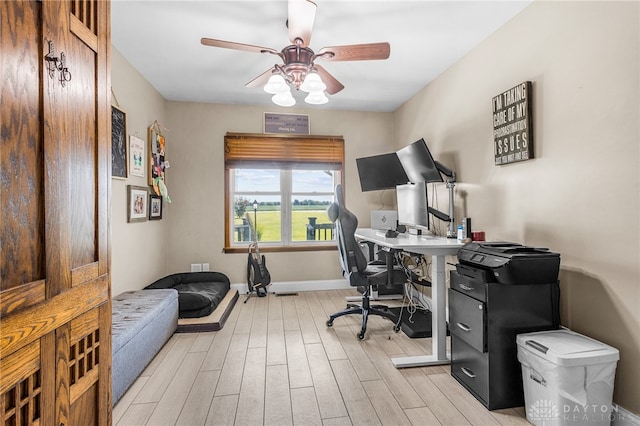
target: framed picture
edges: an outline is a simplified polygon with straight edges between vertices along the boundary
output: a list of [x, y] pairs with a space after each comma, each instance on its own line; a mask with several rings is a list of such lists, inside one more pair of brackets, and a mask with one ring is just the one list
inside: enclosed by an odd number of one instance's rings
[[150, 194], [149, 199], [149, 220], [157, 220], [162, 219], [163, 197], [154, 194]]
[[117, 107], [113, 106], [111, 108], [111, 142], [112, 178], [125, 179], [128, 177], [128, 165], [126, 137], [127, 130], [126, 127], [126, 113]]
[[145, 146], [144, 141], [136, 136], [131, 135], [129, 139], [129, 169], [131, 176], [145, 177], [144, 157], [145, 159]]
[[498, 95], [492, 99], [494, 140], [494, 165], [503, 165], [528, 160], [534, 158], [533, 141], [533, 127], [531, 94], [532, 96], [532, 81], [526, 81]]
[[[158, 178], [165, 180], [165, 138], [157, 130], [157, 128], [149, 127], [149, 175], [148, 184], [157, 189], [157, 185], [154, 181]], [[156, 190], [156, 194], [159, 195], [159, 190]]]
[[303, 114], [294, 114], [264, 112], [263, 130], [265, 134], [297, 134], [310, 135], [309, 115]]
[[149, 209], [149, 193], [146, 187], [127, 185], [127, 223], [147, 221]]

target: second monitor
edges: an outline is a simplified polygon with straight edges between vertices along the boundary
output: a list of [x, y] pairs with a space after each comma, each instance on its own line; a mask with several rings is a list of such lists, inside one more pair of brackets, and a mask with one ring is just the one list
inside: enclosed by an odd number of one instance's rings
[[429, 231], [429, 211], [428, 207], [426, 186], [425, 182], [418, 182], [395, 186], [396, 187], [398, 218], [398, 223], [419, 231]]

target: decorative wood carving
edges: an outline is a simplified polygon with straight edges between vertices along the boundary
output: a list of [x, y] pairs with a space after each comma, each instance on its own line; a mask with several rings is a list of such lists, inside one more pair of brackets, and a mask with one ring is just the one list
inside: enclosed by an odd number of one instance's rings
[[[3, 374], [0, 385], [0, 420], [3, 425], [19, 425], [39, 423], [41, 416], [42, 394], [42, 384], [40, 364], [40, 342], [35, 342], [12, 355], [3, 361]], [[5, 376], [5, 369], [8, 373]]]

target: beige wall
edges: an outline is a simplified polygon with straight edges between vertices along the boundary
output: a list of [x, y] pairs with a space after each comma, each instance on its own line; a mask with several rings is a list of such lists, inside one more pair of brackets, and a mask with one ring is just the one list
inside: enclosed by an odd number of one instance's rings
[[[224, 174], [223, 139], [226, 132], [262, 133], [263, 112], [278, 112], [278, 107], [253, 107], [249, 106], [169, 102], [167, 109], [167, 126], [170, 130], [167, 139], [171, 167], [166, 181], [173, 201], [168, 232], [168, 267], [171, 272], [188, 271], [191, 263], [210, 263], [211, 269], [225, 272], [233, 283], [246, 283], [246, 254], [222, 254], [224, 243]], [[392, 143], [393, 114], [335, 111], [316, 109], [286, 109], [281, 112], [309, 114], [312, 135], [343, 135], [345, 140], [346, 173], [345, 188], [347, 205], [360, 217], [362, 226], [369, 225], [369, 211], [377, 205], [380, 193], [372, 196], [361, 193], [355, 162], [356, 157], [388, 152]], [[284, 282], [318, 280], [333, 280], [341, 277], [336, 251], [320, 252], [270, 253], [266, 255], [268, 268], [273, 282]]]
[[[143, 177], [130, 177], [126, 180], [112, 179], [111, 221], [112, 241], [111, 248], [112, 294], [117, 295], [124, 291], [140, 289], [166, 274], [167, 270], [167, 235], [169, 208], [165, 209], [163, 220], [134, 223], [127, 223], [127, 185], [147, 186], [147, 176]], [[117, 105], [127, 113], [127, 132], [147, 141], [147, 127], [157, 120], [164, 125], [166, 101], [128, 62], [116, 49], [112, 47], [112, 104]], [[171, 153], [169, 146], [167, 154]]]
[[[640, 413], [640, 280], [639, 140], [639, 75], [639, 2], [547, 2], [537, 1], [425, 88], [395, 113], [394, 140], [398, 148], [424, 136], [436, 157], [458, 171], [457, 216], [467, 215], [472, 218], [472, 228], [485, 230], [489, 240], [507, 240], [547, 247], [561, 254], [561, 315], [563, 325], [620, 349], [614, 401], [635, 413]], [[503, 166], [493, 165], [492, 97], [526, 80], [533, 82], [534, 160]], [[447, 202], [443, 192], [438, 198], [446, 210]]]

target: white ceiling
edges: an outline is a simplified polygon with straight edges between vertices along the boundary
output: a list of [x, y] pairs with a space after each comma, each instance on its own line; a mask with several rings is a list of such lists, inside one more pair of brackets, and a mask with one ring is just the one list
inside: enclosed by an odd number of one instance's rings
[[[167, 100], [232, 104], [271, 105], [270, 96], [260, 88], [244, 88], [245, 84], [279, 62], [278, 56], [202, 46], [199, 40], [204, 37], [274, 48], [278, 51], [290, 44], [286, 33], [287, 2], [283, 0], [239, 1], [203, 1], [113, 0], [112, 5], [112, 44]], [[315, 108], [369, 111], [393, 111], [528, 5], [533, 0], [489, 1], [364, 1], [314, 0], [318, 6], [310, 46], [316, 52], [325, 46], [389, 41], [391, 48], [390, 59], [383, 61], [334, 62], [318, 62], [345, 86], [345, 90], [329, 96], [329, 103]], [[298, 106], [306, 106], [301, 93], [294, 93]]]

